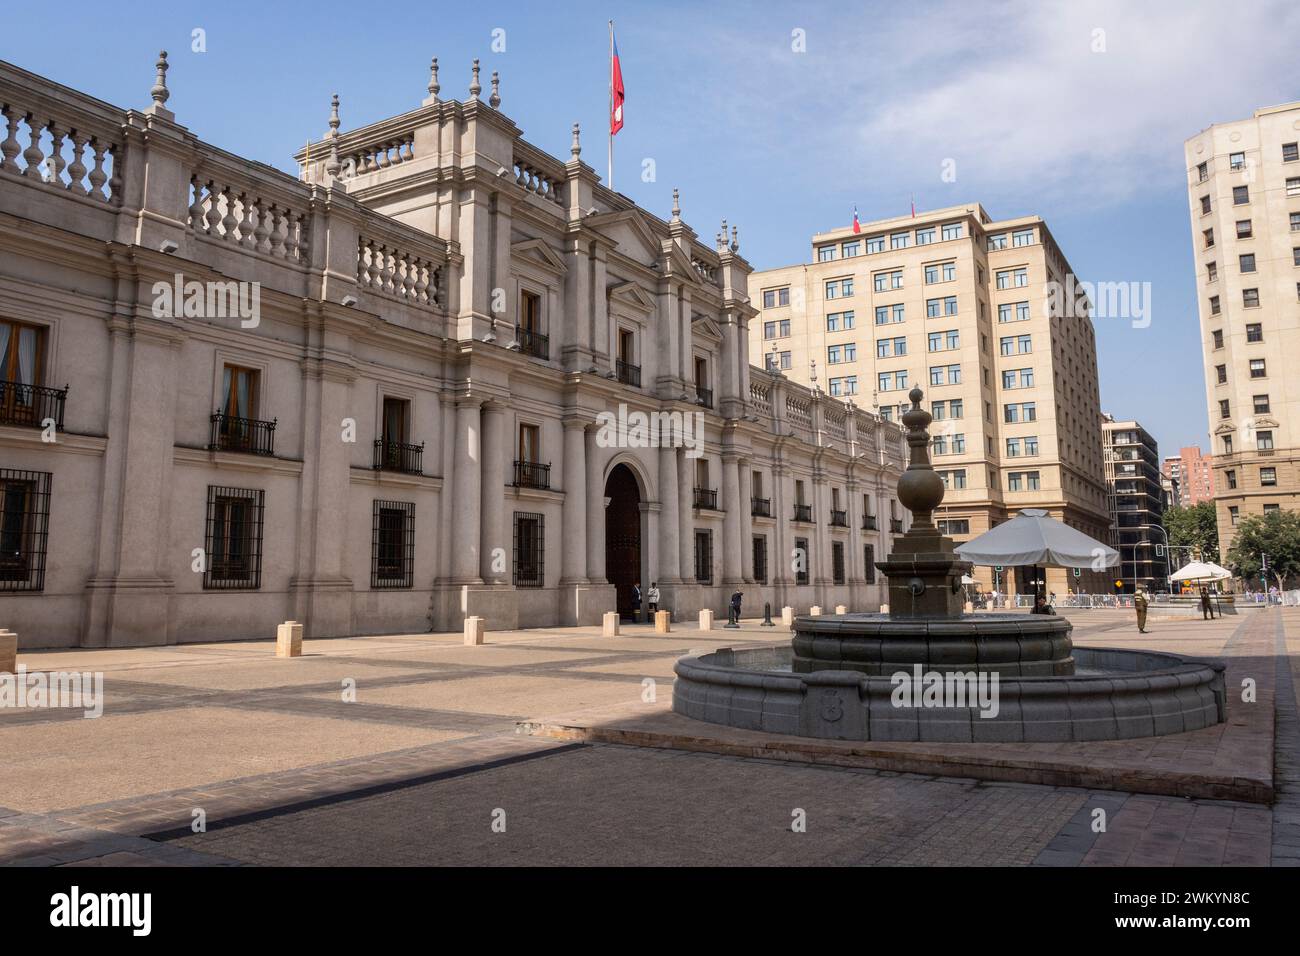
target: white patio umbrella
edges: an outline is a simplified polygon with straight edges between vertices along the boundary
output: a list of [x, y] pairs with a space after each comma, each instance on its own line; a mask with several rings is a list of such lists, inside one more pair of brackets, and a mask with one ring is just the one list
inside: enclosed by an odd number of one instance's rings
[[1120, 563], [1120, 555], [1116, 550], [1053, 518], [1042, 509], [1024, 509], [1015, 517], [956, 547], [957, 554], [963, 559], [979, 565], [1040, 565], [1075, 568], [1092, 568], [1113, 567]]
[[1193, 561], [1169, 576], [1171, 581], [1215, 581], [1228, 579], [1233, 576], [1232, 572], [1212, 562], [1197, 562]]

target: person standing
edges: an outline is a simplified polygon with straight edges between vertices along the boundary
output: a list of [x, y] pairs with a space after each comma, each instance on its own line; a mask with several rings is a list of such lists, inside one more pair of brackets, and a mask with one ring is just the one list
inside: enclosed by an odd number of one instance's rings
[[653, 581], [647, 594], [649, 611], [653, 614], [658, 611], [658, 607], [660, 600], [660, 592], [655, 581]]
[[1203, 614], [1203, 620], [1214, 618], [1214, 613], [1208, 587], [1202, 586], [1200, 593], [1200, 604]]
[[1134, 607], [1136, 612], [1138, 627], [1140, 633], [1146, 633], [1145, 627], [1147, 618], [1149, 602], [1145, 589], [1140, 589], [1135, 593], [1134, 600]]

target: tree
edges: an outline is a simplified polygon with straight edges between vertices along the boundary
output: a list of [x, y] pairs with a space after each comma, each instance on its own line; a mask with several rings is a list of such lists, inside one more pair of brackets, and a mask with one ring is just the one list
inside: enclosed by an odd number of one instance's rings
[[1250, 581], [1259, 581], [1262, 554], [1268, 554], [1268, 570], [1278, 587], [1282, 588], [1287, 578], [1300, 574], [1300, 513], [1278, 509], [1265, 514], [1248, 516], [1238, 524], [1233, 544], [1228, 555], [1228, 561], [1237, 574]]
[[[1176, 507], [1165, 510], [1163, 517], [1163, 525], [1168, 535], [1171, 548], [1191, 548], [1200, 551], [1201, 560], [1216, 563], [1220, 562], [1215, 506], [1213, 502], [1208, 501], [1187, 507]], [[1176, 569], [1180, 564], [1179, 559], [1171, 559], [1171, 568]], [[1179, 558], [1186, 556], [1190, 561], [1190, 553], [1175, 551]]]

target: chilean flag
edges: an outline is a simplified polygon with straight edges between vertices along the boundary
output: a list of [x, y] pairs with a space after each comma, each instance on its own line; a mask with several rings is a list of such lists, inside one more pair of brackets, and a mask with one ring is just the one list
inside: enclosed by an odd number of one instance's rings
[[861, 231], [858, 213], [856, 206], [854, 206], [852, 226], [852, 230], [855, 235], [861, 232]]
[[611, 94], [610, 135], [612, 136], [621, 130], [624, 124], [623, 109], [625, 93], [620, 60], [611, 22], [610, 28], [611, 48], [611, 73], [610, 86]]

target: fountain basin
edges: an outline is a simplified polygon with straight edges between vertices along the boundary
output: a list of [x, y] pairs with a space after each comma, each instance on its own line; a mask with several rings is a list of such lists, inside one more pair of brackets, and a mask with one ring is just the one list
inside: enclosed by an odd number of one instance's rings
[[[996, 674], [996, 713], [986, 717], [991, 708], [970, 700], [967, 706], [899, 706], [895, 676], [875, 676], [844, 669], [793, 673], [795, 653], [791, 645], [735, 649], [725, 648], [706, 655], [678, 659], [672, 709], [685, 717], [746, 729], [816, 738], [849, 740], [969, 742], [1058, 742], [1139, 738], [1203, 729], [1225, 720], [1226, 699], [1223, 664], [1161, 653], [1104, 648], [1074, 648], [1073, 659], [1080, 672], [1070, 676], [1003, 675], [996, 671], [981, 671], [992, 690], [992, 675]], [[915, 676], [912, 667], [899, 669]]]
[[831, 616], [799, 616], [794, 622], [792, 671], [807, 674], [821, 670], [849, 670], [875, 676], [888, 676], [919, 664], [926, 670], [943, 672], [998, 671], [1002, 678], [1017, 676], [1069, 676], [1075, 672], [1070, 622], [1061, 616], [1013, 614], [963, 614], [951, 618], [910, 620], [883, 614], [855, 613]]

